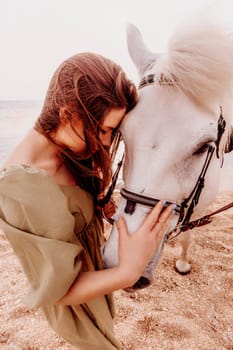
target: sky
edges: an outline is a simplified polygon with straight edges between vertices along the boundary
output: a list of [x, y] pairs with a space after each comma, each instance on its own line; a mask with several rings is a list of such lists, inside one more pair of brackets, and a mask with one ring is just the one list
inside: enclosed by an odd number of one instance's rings
[[147, 46], [154, 52], [160, 52], [166, 50], [166, 45], [175, 28], [192, 16], [197, 16], [201, 13], [213, 11], [229, 22], [233, 22], [233, 0], [227, 0], [113, 0], [6, 0], [0, 0], [0, 100], [43, 100], [50, 79], [54, 71], [61, 62], [73, 54], [84, 51], [96, 52], [112, 59], [121, 65], [131, 79], [137, 82], [137, 72], [128, 55], [126, 41], [126, 24], [130, 22], [136, 25], [141, 31]]

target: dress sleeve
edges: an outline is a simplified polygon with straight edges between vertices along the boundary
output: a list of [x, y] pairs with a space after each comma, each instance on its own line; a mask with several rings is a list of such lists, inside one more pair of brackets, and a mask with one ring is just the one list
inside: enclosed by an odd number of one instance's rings
[[64, 296], [80, 272], [82, 265], [82, 261], [81, 257], [83, 249], [81, 243], [77, 239], [74, 233], [74, 217], [69, 211], [67, 200], [57, 184], [47, 174], [36, 171], [34, 173], [31, 168], [27, 169], [15, 169], [0, 175], [0, 226], [18, 257], [29, 282], [29, 290], [23, 301], [30, 307], [51, 305]]

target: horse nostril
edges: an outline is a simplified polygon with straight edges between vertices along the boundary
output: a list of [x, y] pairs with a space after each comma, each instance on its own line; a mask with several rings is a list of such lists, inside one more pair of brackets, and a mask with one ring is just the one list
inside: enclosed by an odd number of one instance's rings
[[132, 286], [128, 288], [123, 289], [128, 292], [132, 292], [136, 290], [145, 288], [149, 286], [150, 284], [151, 286], [151, 281], [147, 278], [143, 276], [141, 276], [137, 282]]
[[141, 276], [137, 282], [131, 287], [134, 289], [142, 289], [148, 287], [151, 283], [149, 279], [145, 277]]

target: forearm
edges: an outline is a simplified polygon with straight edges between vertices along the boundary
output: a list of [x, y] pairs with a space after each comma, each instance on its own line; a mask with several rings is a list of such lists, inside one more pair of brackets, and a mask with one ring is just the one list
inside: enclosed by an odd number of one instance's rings
[[86, 272], [82, 272], [78, 277], [64, 297], [57, 302], [57, 304], [66, 305], [78, 305], [87, 302], [91, 300], [110, 293], [116, 290], [128, 287], [135, 280], [128, 278], [128, 274], [123, 274], [118, 266], [113, 268], [103, 270]]

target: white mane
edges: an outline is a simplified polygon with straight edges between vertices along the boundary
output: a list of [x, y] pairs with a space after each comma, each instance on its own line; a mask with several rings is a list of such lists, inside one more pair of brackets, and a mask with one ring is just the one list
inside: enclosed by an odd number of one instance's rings
[[[228, 121], [228, 127], [232, 118], [233, 88], [233, 35], [222, 28], [215, 24], [198, 22], [194, 25], [181, 28], [174, 34], [169, 43], [167, 53], [157, 57], [156, 62], [151, 70], [158, 78], [163, 74], [169, 80], [170, 80], [189, 97], [199, 104], [206, 108], [210, 108], [214, 105], [222, 106], [224, 118]], [[224, 141], [227, 142], [227, 137]]]

